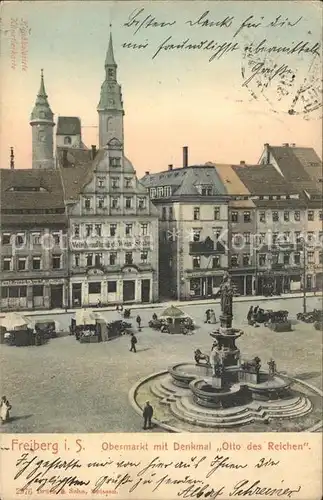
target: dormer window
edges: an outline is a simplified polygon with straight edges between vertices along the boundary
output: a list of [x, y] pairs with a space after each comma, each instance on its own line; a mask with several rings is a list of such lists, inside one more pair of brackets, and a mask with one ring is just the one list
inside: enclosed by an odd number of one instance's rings
[[117, 167], [121, 166], [121, 158], [117, 157], [110, 157], [109, 160], [109, 166], [112, 167]]
[[64, 145], [70, 145], [72, 141], [71, 138], [72, 137], [67, 136], [65, 137], [64, 138]]
[[212, 194], [212, 186], [201, 186], [200, 189], [200, 194], [203, 196], [211, 196]]
[[91, 198], [85, 198], [84, 203], [84, 208], [87, 210], [91, 209]]

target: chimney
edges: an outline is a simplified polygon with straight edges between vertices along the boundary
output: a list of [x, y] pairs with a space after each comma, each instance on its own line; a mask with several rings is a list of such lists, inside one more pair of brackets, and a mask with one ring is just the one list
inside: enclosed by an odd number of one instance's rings
[[269, 143], [265, 143], [264, 146], [265, 151], [266, 155], [265, 156], [265, 160], [266, 164], [269, 164], [270, 162], [270, 147]]
[[150, 173], [149, 171], [145, 171], [145, 175], [147, 176], [151, 174]]
[[173, 170], [173, 164], [169, 164], [168, 166], [168, 170], [170, 171]]
[[295, 146], [296, 148], [296, 144], [295, 143], [291, 143], [290, 146], [294, 148]]
[[91, 145], [91, 158], [93, 161], [97, 153], [96, 146], [97, 145]]
[[64, 167], [68, 167], [68, 161], [67, 157], [68, 151], [67, 149], [63, 149], [62, 154], [63, 152], [62, 162], [62, 166]]
[[289, 147], [289, 143], [283, 143], [283, 147]]
[[243, 160], [241, 160], [240, 163], [240, 165], [245, 165], [245, 161]]
[[185, 146], [183, 148], [183, 168], [189, 167], [188, 166], [188, 148], [189, 147]]
[[12, 146], [10, 149], [10, 169], [12, 169], [13, 171], [14, 167], [14, 151]]

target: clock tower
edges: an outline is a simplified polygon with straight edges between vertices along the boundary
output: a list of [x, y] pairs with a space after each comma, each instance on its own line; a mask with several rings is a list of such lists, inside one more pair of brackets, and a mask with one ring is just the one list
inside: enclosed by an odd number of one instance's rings
[[97, 109], [99, 116], [99, 148], [104, 148], [111, 139], [116, 138], [123, 146], [124, 140], [123, 118], [124, 114], [121, 87], [117, 81], [117, 65], [114, 58], [112, 35], [110, 34], [109, 44], [105, 62], [105, 79], [101, 87], [100, 100]]
[[54, 116], [47, 99], [44, 82], [43, 70], [41, 70], [41, 79], [39, 91], [36, 100], [30, 119], [30, 124], [32, 128], [32, 169], [45, 169], [54, 168], [53, 141], [53, 128], [55, 124], [53, 118]]

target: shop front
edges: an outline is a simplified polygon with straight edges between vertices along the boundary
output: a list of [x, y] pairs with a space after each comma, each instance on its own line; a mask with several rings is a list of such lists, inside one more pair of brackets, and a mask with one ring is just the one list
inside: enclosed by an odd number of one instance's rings
[[7, 311], [32, 310], [43, 309], [64, 308], [68, 307], [67, 300], [68, 296], [66, 292], [67, 288], [67, 280], [63, 278], [61, 279], [37, 279], [15, 280], [1, 281], [1, 311]]
[[190, 275], [188, 279], [188, 285], [189, 289], [185, 296], [186, 299], [193, 299], [210, 298], [214, 296], [218, 291], [223, 277], [223, 273], [215, 275]]

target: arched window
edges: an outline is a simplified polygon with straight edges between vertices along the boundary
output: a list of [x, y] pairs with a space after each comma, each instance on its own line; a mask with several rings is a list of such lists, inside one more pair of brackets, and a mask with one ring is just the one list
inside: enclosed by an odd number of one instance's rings
[[108, 69], [108, 76], [109, 78], [113, 78], [114, 76], [114, 70], [112, 69]]
[[72, 141], [71, 142], [71, 137], [67, 136], [64, 138], [64, 144], [66, 145], [70, 145]]

